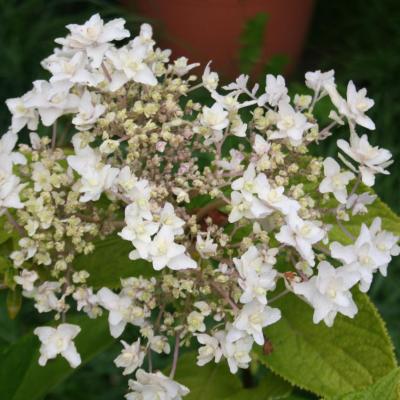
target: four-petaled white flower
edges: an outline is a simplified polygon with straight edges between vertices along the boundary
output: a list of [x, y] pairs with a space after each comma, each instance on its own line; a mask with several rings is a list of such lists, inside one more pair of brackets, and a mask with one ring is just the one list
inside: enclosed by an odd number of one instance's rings
[[326, 92], [325, 87], [334, 84], [334, 70], [330, 70], [326, 72], [322, 72], [319, 70], [311, 72], [305, 73], [305, 79], [306, 86], [313, 90], [317, 94], [321, 95], [322, 90], [324, 95]]
[[67, 157], [68, 165], [77, 172], [81, 177], [77, 191], [78, 191], [84, 194], [80, 197], [80, 202], [97, 201], [103, 192], [112, 188], [119, 173], [119, 169], [111, 167], [109, 164], [102, 164], [100, 155], [93, 149], [89, 146], [82, 147], [78, 135], [75, 135], [73, 140], [75, 151], [75, 155]]
[[380, 265], [379, 270], [384, 277], [387, 273], [387, 268], [390, 261], [391, 261], [391, 257], [400, 255], [400, 246], [398, 245], [399, 237], [388, 231], [382, 229], [382, 221], [380, 217], [376, 217], [370, 227], [370, 232], [372, 241], [378, 251], [383, 256], [390, 256], [390, 260], [386, 263]]
[[266, 292], [275, 289], [276, 283], [277, 271], [273, 269], [272, 265], [268, 264], [262, 255], [255, 246], [251, 246], [240, 258], [234, 258], [233, 260], [240, 277], [238, 281], [243, 292], [240, 298], [240, 303], [249, 303], [256, 299], [261, 304], [267, 304]]
[[120, 368], [124, 368], [123, 375], [128, 375], [132, 373], [143, 364], [144, 356], [145, 358], [145, 353], [142, 349], [140, 343], [140, 339], [130, 345], [122, 340], [121, 342], [124, 348], [121, 353], [114, 361], [115, 365]]
[[174, 235], [178, 235], [183, 234], [183, 227], [185, 224], [184, 220], [183, 220], [176, 215], [174, 208], [172, 204], [168, 202], [166, 202], [160, 213], [159, 222], [161, 225], [169, 227], [172, 231], [173, 231]]
[[278, 105], [278, 120], [277, 125], [278, 131], [274, 131], [269, 135], [269, 139], [278, 139], [287, 138], [293, 146], [299, 146], [303, 141], [303, 134], [313, 126], [311, 123], [307, 122], [307, 118], [300, 112], [296, 112], [292, 106], [286, 101], [281, 100]]
[[213, 360], [217, 363], [221, 360], [222, 354], [222, 350], [220, 346], [219, 340], [215, 337], [207, 334], [198, 334], [196, 335], [198, 342], [202, 345], [198, 351], [197, 361], [197, 365], [203, 366]]
[[208, 233], [206, 237], [204, 240], [201, 234], [198, 234], [196, 240], [196, 249], [200, 255], [203, 259], [207, 259], [210, 257], [215, 256], [217, 252], [218, 246], [213, 240]]
[[[363, 183], [368, 186], [373, 186], [375, 182], [375, 175], [379, 173], [387, 175], [390, 173], [385, 168], [392, 164], [394, 160], [391, 160], [392, 155], [390, 151], [375, 146], [371, 146], [366, 135], [362, 135], [361, 138], [353, 132], [350, 137], [350, 143], [340, 138], [337, 142], [338, 147], [348, 156], [360, 164], [359, 171], [360, 171]], [[353, 167], [348, 162], [347, 162], [348, 167]]]
[[204, 322], [204, 315], [201, 313], [197, 311], [192, 311], [187, 317], [187, 322], [189, 331], [192, 332], [203, 332], [206, 330], [206, 326]]
[[92, 67], [97, 68], [101, 65], [104, 55], [110, 46], [110, 42], [117, 40], [121, 40], [130, 36], [129, 31], [124, 28], [125, 22], [122, 18], [114, 19], [105, 24], [104, 23], [99, 14], [95, 14], [87, 21], [83, 25], [71, 24], [67, 25], [67, 28], [71, 33], [64, 38], [59, 38], [54, 41], [59, 44], [63, 45], [65, 49], [74, 52], [85, 51], [87, 55], [91, 60]]
[[10, 164], [10, 165], [14, 164], [25, 165], [26, 163], [26, 159], [24, 155], [19, 152], [13, 151], [18, 140], [17, 134], [12, 132], [7, 132], [1, 136], [0, 141], [0, 160], [1, 165]]
[[51, 72], [52, 76], [50, 79], [50, 83], [59, 82], [63, 82], [67, 84], [70, 82], [92, 86], [95, 86], [101, 82], [104, 78], [102, 74], [88, 69], [88, 56], [82, 51], [77, 51], [72, 57], [67, 53], [69, 52], [57, 51], [56, 52], [41, 62], [43, 67]]
[[117, 49], [113, 49], [107, 52], [106, 55], [108, 59], [111, 63], [114, 69], [114, 71], [111, 76], [111, 81], [109, 85], [110, 90], [113, 91], [117, 90], [123, 86], [126, 82], [131, 81], [153, 86], [157, 84], [157, 80], [149, 66], [146, 64], [145, 59], [148, 54], [148, 50], [146, 46], [141, 45], [132, 47], [127, 46]]
[[264, 204], [265, 203], [255, 196], [244, 195], [240, 192], [234, 190], [231, 194], [231, 206], [232, 208], [227, 220], [231, 223], [236, 222], [243, 218], [252, 219], [256, 219], [263, 218], [271, 213], [271, 209]]
[[78, 112], [72, 120], [72, 122], [78, 130], [83, 131], [91, 129], [100, 116], [105, 112], [106, 108], [104, 105], [93, 102], [92, 96], [90, 92], [86, 90], [81, 97], [80, 102], [78, 108]]
[[159, 354], [163, 353], [168, 354], [169, 354], [171, 350], [170, 345], [166, 336], [158, 335], [154, 335], [156, 336], [151, 336], [149, 339], [149, 343], [151, 350], [152, 350]]
[[12, 174], [12, 164], [6, 160], [0, 160], [0, 216], [2, 213], [2, 208], [14, 208], [19, 209], [24, 207], [24, 205], [20, 199], [19, 194], [25, 185], [20, 183], [20, 178]]
[[34, 94], [34, 90], [31, 90], [21, 97], [19, 98], [13, 98], [6, 100], [6, 104], [9, 110], [12, 115], [11, 129], [13, 133], [18, 133], [23, 127], [27, 125], [29, 130], [36, 130], [38, 126], [39, 120], [39, 115], [36, 109], [28, 104]]
[[314, 309], [313, 321], [317, 324], [323, 319], [327, 326], [332, 326], [338, 312], [349, 317], [353, 318], [357, 312], [357, 307], [352, 298], [350, 290], [358, 280], [358, 275], [343, 267], [335, 268], [327, 262], [323, 260], [318, 266], [318, 275], [312, 277], [307, 281], [299, 283], [293, 283], [293, 289], [295, 294], [303, 296], [311, 304]]
[[228, 112], [224, 110], [224, 108], [218, 103], [214, 103], [214, 105], [210, 108], [204, 105], [200, 120], [202, 125], [208, 127], [212, 130], [221, 131], [229, 125]]
[[333, 193], [335, 197], [340, 203], [345, 204], [347, 200], [347, 191], [346, 187], [349, 182], [354, 178], [354, 174], [349, 171], [341, 172], [339, 164], [332, 158], [329, 157], [324, 160], [324, 170], [325, 178], [321, 182], [319, 186], [319, 191], [322, 193]]
[[154, 238], [149, 246], [148, 254], [155, 270], [160, 270], [167, 266], [168, 268], [176, 270], [184, 269], [197, 268], [197, 263], [185, 253], [186, 249], [185, 246], [174, 243], [174, 233], [169, 227], [163, 226]]
[[148, 373], [141, 369], [136, 372], [136, 380], [129, 380], [129, 387], [133, 392], [129, 393], [125, 396], [127, 400], [181, 400], [183, 396], [187, 395], [190, 392], [188, 388], [178, 383], [167, 377], [160, 372], [152, 373]]
[[44, 191], [48, 191], [49, 193], [52, 189], [52, 176], [48, 168], [47, 168], [40, 162], [36, 162], [32, 164], [32, 178], [34, 182], [34, 190], [37, 192]]
[[47, 361], [54, 358], [60, 353], [68, 362], [72, 368], [75, 368], [81, 364], [81, 358], [74, 344], [73, 339], [78, 335], [81, 330], [81, 328], [77, 325], [62, 323], [57, 328], [47, 327], [39, 327], [34, 330], [34, 334], [38, 336], [41, 342], [39, 364], [42, 366], [46, 365]]
[[98, 299], [100, 305], [109, 311], [109, 317], [108, 319], [110, 328], [110, 332], [112, 336], [116, 338], [120, 336], [124, 330], [128, 321], [128, 311], [131, 304], [131, 299], [126, 296], [120, 296], [116, 294], [107, 288], [101, 288], [97, 294]]
[[44, 80], [38, 80], [34, 82], [33, 81], [34, 89], [31, 96], [26, 101], [26, 106], [37, 109], [44, 126], [52, 126], [60, 116], [71, 113], [76, 112], [79, 104], [79, 97], [76, 95], [69, 92], [70, 86], [62, 82], [51, 83]]
[[[370, 228], [362, 223], [361, 229], [356, 241], [351, 245], [345, 246], [337, 242], [334, 242], [330, 244], [331, 256], [343, 262], [348, 270], [355, 273], [360, 283], [360, 290], [364, 292], [368, 291], [372, 282], [373, 275], [380, 267], [385, 274], [386, 268], [391, 259], [391, 250], [397, 242], [398, 238], [393, 235], [386, 235], [380, 231], [380, 219], [375, 219]], [[387, 250], [385, 251], [387, 245]]]
[[287, 215], [291, 213], [295, 213], [301, 208], [298, 202], [284, 195], [284, 186], [271, 187], [271, 186], [267, 179], [264, 179], [263, 184], [259, 191], [259, 197], [263, 202], [266, 206], [270, 208], [271, 212], [276, 211], [280, 211], [282, 214]]
[[127, 226], [123, 228], [119, 235], [125, 240], [129, 240], [134, 244], [140, 242], [147, 243], [151, 243], [151, 237], [158, 231], [159, 227], [159, 223], [151, 221], [145, 219], [141, 216], [140, 209], [136, 203], [132, 203], [126, 207], [125, 212], [125, 221]]
[[[250, 352], [252, 348], [254, 341], [251, 335], [246, 335], [233, 342], [227, 339], [227, 335], [218, 335], [223, 355], [226, 359], [231, 373], [236, 374], [239, 368], [246, 369], [251, 361]], [[229, 333], [229, 327], [228, 330]]]
[[315, 264], [314, 260], [315, 256], [312, 247], [312, 245], [322, 240], [326, 234], [324, 230], [317, 226], [314, 222], [301, 219], [297, 214], [289, 214], [286, 218], [287, 224], [281, 227], [280, 231], [275, 236], [279, 242], [295, 247], [304, 260], [305, 260], [311, 265]]
[[20, 275], [14, 277], [15, 282], [20, 285], [21, 285], [23, 290], [29, 292], [33, 291], [34, 287], [34, 283], [39, 277], [36, 271], [31, 271], [24, 269], [23, 269], [20, 274]]
[[260, 345], [264, 344], [263, 328], [277, 322], [281, 317], [281, 313], [279, 309], [269, 307], [255, 300], [243, 306], [233, 324], [234, 329], [230, 330], [227, 335], [227, 340], [234, 342], [243, 336], [243, 332], [253, 337], [255, 342]]
[[335, 105], [340, 115], [346, 117], [350, 123], [357, 124], [368, 129], [373, 130], [375, 129], [375, 124], [365, 113], [374, 105], [374, 101], [366, 96], [367, 91], [364, 87], [358, 91], [352, 81], [349, 81], [347, 88], [347, 99], [344, 99], [338, 92], [335, 84], [329, 84], [324, 86], [329, 95], [333, 104]]
[[265, 93], [258, 100], [258, 105], [261, 106], [265, 105], [267, 103], [273, 107], [277, 106], [280, 101], [287, 103], [289, 101], [288, 90], [286, 86], [285, 79], [280, 75], [275, 76], [267, 73], [266, 78], [266, 82]]

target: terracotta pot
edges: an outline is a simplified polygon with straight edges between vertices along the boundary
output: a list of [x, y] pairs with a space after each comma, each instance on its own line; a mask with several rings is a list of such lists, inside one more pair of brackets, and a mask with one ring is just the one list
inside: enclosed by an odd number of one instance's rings
[[291, 72], [299, 57], [310, 20], [313, 7], [313, 0], [124, 0], [125, 5], [135, 10], [142, 16], [153, 19], [153, 23], [161, 39], [160, 46], [173, 49], [173, 57], [186, 56], [193, 62], [197, 61], [205, 65], [209, 60], [213, 60], [212, 68], [218, 71], [227, 78], [235, 78], [239, 72], [239, 64], [240, 36], [247, 21], [258, 13], [263, 12], [268, 14], [267, 28], [265, 33], [263, 53], [257, 71], [274, 55], [283, 54], [288, 57], [289, 63], [286, 68], [286, 72]]

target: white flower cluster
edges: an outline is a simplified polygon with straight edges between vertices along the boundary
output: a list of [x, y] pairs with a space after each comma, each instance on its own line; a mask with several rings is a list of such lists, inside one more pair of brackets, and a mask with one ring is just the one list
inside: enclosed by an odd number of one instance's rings
[[[345, 99], [336, 87], [333, 71], [306, 73], [306, 90], [291, 97], [283, 76], [266, 75], [265, 90], [256, 85], [250, 89], [248, 76], [242, 75], [234, 82], [220, 88], [218, 75], [208, 63], [200, 79], [190, 73], [199, 64], [189, 64], [185, 57], [170, 62], [170, 51], [155, 48], [151, 26], [143, 24], [139, 35], [131, 40], [121, 18], [105, 23], [98, 14], [82, 25], [68, 25], [68, 35], [55, 41], [62, 46], [41, 63], [51, 75], [48, 81], [34, 81], [32, 90], [21, 97], [6, 101], [12, 116], [10, 130], [0, 138], [0, 216], [8, 221], [5, 225], [20, 237], [10, 257], [14, 266], [16, 284], [22, 287], [24, 297], [32, 298], [39, 313], [53, 312], [56, 320], [63, 319], [57, 327], [39, 327], [35, 331], [41, 342], [39, 365], [61, 354], [73, 368], [82, 362], [73, 341], [82, 328], [65, 322], [73, 303], [92, 319], [107, 311], [111, 336], [122, 339], [122, 351], [114, 361], [124, 375], [136, 374], [126, 398], [132, 400], [158, 399], [179, 400], [190, 390], [174, 381], [180, 347], [199, 343], [197, 365], [226, 360], [232, 373], [250, 366], [252, 347], [265, 344], [264, 328], [281, 320], [281, 311], [271, 304], [289, 293], [309, 303], [314, 310], [314, 322], [332, 326], [338, 313], [352, 318], [358, 312], [351, 291], [356, 286], [368, 292], [375, 272], [385, 275], [392, 257], [400, 253], [397, 236], [383, 229], [380, 217], [355, 229], [346, 224], [357, 214], [367, 213], [376, 196], [370, 190], [377, 174], [388, 174], [391, 152], [371, 145], [366, 134], [358, 135], [358, 127], [374, 130], [374, 123], [365, 113], [374, 105], [364, 89], [357, 90], [353, 82], [349, 82]], [[91, 285], [97, 269], [86, 270], [75, 260], [96, 251], [96, 242], [110, 236], [120, 244], [127, 240], [133, 246], [125, 261], [132, 260], [132, 276], [111, 287]], [[341, 153], [337, 159], [312, 156], [309, 145], [330, 137], [335, 127], [349, 125], [350, 139], [336, 141]], [[173, 354], [170, 377], [152, 370], [151, 353]], [[53, 127], [51, 137], [41, 137], [30, 131], [30, 144], [15, 149], [19, 132], [25, 127], [34, 132], [40, 124]], [[326, 96], [331, 99], [330, 125], [322, 127], [313, 112], [316, 103]], [[207, 105], [196, 102], [189, 94], [194, 90], [202, 90], [210, 95]], [[147, 266], [149, 279], [139, 276], [135, 270], [137, 263]], [[140, 332], [140, 338], [129, 339], [125, 328], [130, 325]], [[118, 258], [113, 265], [95, 267], [111, 269], [119, 280]], [[119, 48], [114, 42], [126, 40]], [[63, 122], [69, 118], [73, 128]]]

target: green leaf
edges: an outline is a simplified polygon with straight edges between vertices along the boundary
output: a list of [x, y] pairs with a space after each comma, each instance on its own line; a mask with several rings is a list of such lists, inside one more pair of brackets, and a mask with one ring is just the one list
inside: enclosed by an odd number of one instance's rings
[[192, 353], [186, 353], [179, 358], [177, 372], [174, 379], [180, 383], [186, 386], [190, 389], [190, 394], [185, 396], [185, 400], [200, 400], [223, 399], [233, 395], [242, 389], [241, 382], [237, 376], [230, 373], [226, 363], [222, 362], [217, 364], [210, 363], [202, 367], [196, 366], [196, 356]]
[[262, 379], [260, 383], [257, 387], [249, 389], [242, 389], [232, 396], [227, 397], [226, 400], [258, 400], [281, 399], [285, 399], [292, 393], [293, 387], [289, 383], [278, 376], [267, 370], [267, 374], [260, 379]]
[[[37, 338], [34, 334], [28, 334], [15, 343], [10, 346], [1, 354], [0, 363], [0, 382], [1, 398], [9, 400], [33, 400], [40, 399], [74, 371], [60, 355], [54, 360], [49, 360], [46, 366], [42, 367], [38, 365], [39, 351], [39, 342]], [[82, 330], [75, 340], [77, 349], [81, 356], [83, 364], [87, 362], [100, 352], [112, 344], [114, 340], [110, 335], [106, 317], [99, 318], [92, 320], [86, 317], [78, 317], [68, 322], [79, 324]]]
[[153, 276], [155, 272], [150, 263], [144, 260], [130, 260], [128, 256], [133, 247], [131, 243], [121, 239], [118, 235], [113, 235], [103, 240], [95, 242], [95, 251], [88, 255], [82, 255], [76, 258], [73, 266], [78, 270], [85, 270], [91, 273], [87, 283], [97, 289], [106, 286], [110, 288], [116, 288], [120, 287], [120, 279], [135, 276], [142, 276], [146, 277]]
[[335, 400], [374, 400], [378, 399], [391, 400], [400, 400], [400, 369], [396, 367], [396, 369], [380, 379], [374, 384], [370, 386], [363, 390], [347, 394], [343, 396], [335, 397]]
[[240, 37], [241, 46], [239, 56], [239, 66], [242, 73], [249, 73], [251, 70], [260, 59], [262, 54], [262, 50], [264, 41], [264, 34], [269, 16], [265, 13], [259, 13], [247, 20]]
[[270, 369], [290, 382], [300, 387], [326, 397], [343, 394], [359, 389], [372, 384], [395, 368], [396, 364], [393, 347], [383, 323], [377, 311], [367, 296], [357, 291], [354, 295], [359, 311], [354, 320], [339, 315], [336, 319], [333, 327], [329, 328], [322, 324], [315, 325], [312, 321], [312, 308], [291, 294], [277, 301], [276, 305], [282, 312], [282, 319], [278, 322], [265, 330], [266, 335], [272, 344], [273, 352], [268, 355], [260, 354], [260, 360], [267, 365]]

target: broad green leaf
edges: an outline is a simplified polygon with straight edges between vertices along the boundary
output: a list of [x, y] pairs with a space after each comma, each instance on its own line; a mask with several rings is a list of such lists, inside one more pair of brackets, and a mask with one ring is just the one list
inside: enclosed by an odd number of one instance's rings
[[261, 361], [267, 365], [270, 369], [290, 382], [300, 387], [326, 397], [348, 393], [372, 384], [395, 368], [396, 364], [393, 347], [383, 323], [367, 295], [357, 292], [353, 295], [360, 311], [354, 319], [338, 316], [333, 327], [329, 328], [322, 323], [315, 325], [312, 321], [312, 308], [291, 294], [278, 300], [275, 305], [282, 311], [282, 319], [277, 323], [267, 328], [264, 332], [272, 344], [273, 350], [271, 354], [265, 355], [259, 351]]
[[143, 276], [147, 277], [156, 274], [150, 263], [144, 260], [130, 260], [128, 256], [133, 247], [131, 243], [122, 239], [115, 234], [103, 240], [95, 242], [95, 248], [94, 252], [88, 255], [81, 255], [75, 260], [74, 267], [78, 270], [84, 269], [90, 273], [88, 284], [96, 288], [100, 288], [106, 286], [110, 288], [116, 288], [120, 286], [120, 279], [135, 276]]
[[179, 359], [177, 371], [175, 378], [178, 382], [186, 386], [190, 389], [190, 394], [185, 396], [185, 400], [200, 400], [223, 399], [233, 395], [237, 392], [242, 389], [241, 382], [237, 376], [230, 373], [226, 363], [222, 362], [217, 364], [210, 363], [202, 367], [196, 366], [196, 356], [192, 353], [188, 353], [181, 356]]
[[259, 400], [286, 399], [292, 393], [293, 387], [286, 381], [269, 371], [268, 371], [266, 375], [261, 378], [262, 379], [260, 383], [257, 387], [249, 389], [242, 389], [232, 396], [227, 397], [227, 398], [223, 400]]
[[[33, 400], [40, 399], [74, 371], [62, 357], [60, 356], [54, 360], [49, 360], [46, 366], [42, 367], [38, 365], [39, 351], [40, 342], [34, 334], [28, 334], [4, 350], [1, 355], [0, 364], [0, 391], [2, 399], [13, 400]], [[92, 320], [87, 317], [78, 317], [68, 322], [75, 323], [81, 326], [82, 330], [75, 340], [78, 351], [81, 355], [83, 364], [87, 362], [97, 354], [112, 344], [114, 340], [110, 335], [107, 319], [104, 317]]]
[[380, 399], [389, 400], [400, 400], [400, 369], [396, 367], [396, 369], [380, 379], [374, 384], [370, 386], [363, 390], [347, 394], [339, 397], [335, 397], [335, 400], [376, 400]]

